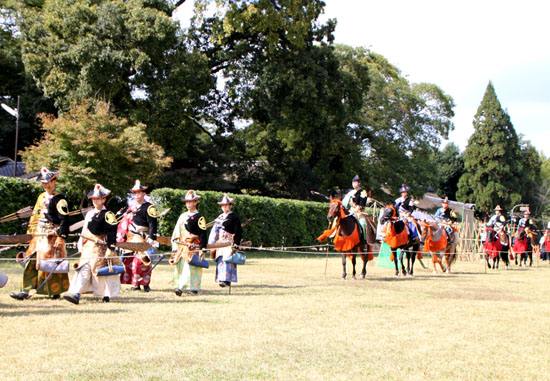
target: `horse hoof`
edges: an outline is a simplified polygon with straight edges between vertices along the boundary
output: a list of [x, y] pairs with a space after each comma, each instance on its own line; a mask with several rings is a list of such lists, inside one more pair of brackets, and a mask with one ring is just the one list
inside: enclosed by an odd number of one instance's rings
[[341, 278], [341, 280], [346, 280], [346, 275], [348, 274], [343, 274]]
[[433, 270], [432, 274], [435, 274], [433, 275], [437, 274], [437, 271], [436, 270]]
[[355, 275], [353, 275], [352, 278], [353, 280], [357, 280]]
[[362, 281], [363, 280], [366, 278], [366, 274], [362, 274], [361, 277]]

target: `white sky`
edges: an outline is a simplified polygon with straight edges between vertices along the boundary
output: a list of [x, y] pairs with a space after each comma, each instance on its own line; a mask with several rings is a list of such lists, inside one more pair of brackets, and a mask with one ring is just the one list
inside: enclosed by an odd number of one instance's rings
[[[320, 19], [336, 18], [338, 23], [335, 34], [336, 42], [356, 47], [364, 46], [384, 56], [401, 71], [412, 82], [427, 82], [436, 84], [446, 93], [452, 96], [456, 104], [454, 121], [455, 129], [450, 135], [450, 140], [464, 150], [473, 131], [472, 121], [489, 81], [493, 83], [496, 93], [503, 108], [507, 109], [517, 133], [521, 134], [548, 157], [550, 152], [550, 3], [543, 0], [510, 1], [482, 0], [445, 1], [441, 0], [395, 0], [379, 1], [357, 0], [326, 0], [325, 14]], [[183, 21], [190, 18], [193, 1], [189, 0], [176, 13], [176, 17]]]
[[363, 46], [383, 55], [406, 75], [411, 82], [427, 82], [436, 84], [446, 93], [453, 97], [456, 105], [454, 119], [455, 129], [450, 135], [450, 139], [463, 151], [473, 130], [472, 121], [489, 81], [493, 83], [498, 98], [503, 108], [507, 109], [517, 133], [521, 134], [548, 157], [550, 152], [550, 2], [529, 0], [520, 1], [470, 0], [457, 1], [415, 0], [368, 1], [364, 0], [326, 0], [325, 18], [336, 18], [338, 23], [335, 34], [336, 42], [356, 47]]

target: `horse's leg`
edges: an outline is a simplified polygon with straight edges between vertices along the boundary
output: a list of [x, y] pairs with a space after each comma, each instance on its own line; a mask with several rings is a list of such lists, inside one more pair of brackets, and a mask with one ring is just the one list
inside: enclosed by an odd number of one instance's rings
[[406, 250], [402, 248], [401, 251], [400, 256], [399, 254], [399, 259], [401, 263], [402, 273], [404, 277], [405, 275], [406, 277], [407, 273], [404, 266], [404, 255]]
[[346, 254], [344, 254], [346, 253], [342, 254], [342, 263], [343, 269], [342, 278], [340, 279], [345, 280], [346, 278]]
[[504, 250], [500, 252], [501, 258], [504, 261], [505, 265], [505, 270], [508, 270], [509, 266], [509, 263], [508, 250]]
[[352, 279], [356, 279], [356, 254], [352, 255], [352, 259], [351, 259], [353, 271], [352, 274]]
[[394, 260], [395, 270], [395, 276], [397, 277], [399, 276], [398, 259], [397, 254], [397, 250], [392, 248], [392, 252]]
[[361, 279], [365, 279], [367, 271], [368, 255], [369, 254], [361, 254], [361, 258], [363, 262], [363, 265], [361, 275]]
[[529, 262], [530, 260], [529, 265], [531, 268], [533, 261], [533, 254], [532, 250], [528, 252]]
[[417, 254], [419, 252], [420, 248], [420, 244], [416, 244], [412, 246], [412, 253], [409, 253], [408, 259], [410, 258], [411, 263], [410, 270], [408, 270], [409, 275], [412, 276], [413, 276], [414, 272], [414, 266]]
[[496, 269], [498, 270], [500, 262], [500, 251], [495, 258], [496, 265]]

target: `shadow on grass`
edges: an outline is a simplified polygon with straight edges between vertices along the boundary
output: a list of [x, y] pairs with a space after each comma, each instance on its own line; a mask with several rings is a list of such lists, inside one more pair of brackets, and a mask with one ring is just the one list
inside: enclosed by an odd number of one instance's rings
[[[34, 306], [27, 304], [23, 304], [19, 305], [15, 304], [0, 304], [0, 317], [12, 317], [34, 315], [47, 315], [83, 313], [86, 314], [95, 314], [102, 313], [115, 314], [128, 312], [126, 309], [80, 309], [76, 306], [69, 305], [61, 306], [53, 306], [50, 308], [42, 306]], [[24, 310], [20, 309], [24, 307]]]

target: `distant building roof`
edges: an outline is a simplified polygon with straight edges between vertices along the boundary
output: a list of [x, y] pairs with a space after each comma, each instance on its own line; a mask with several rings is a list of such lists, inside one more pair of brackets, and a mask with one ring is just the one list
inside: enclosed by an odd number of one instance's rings
[[[8, 158], [0, 157], [0, 176], [10, 177], [14, 177], [14, 168], [15, 162]], [[17, 166], [16, 173], [15, 177], [19, 177], [30, 178], [26, 172], [26, 163], [22, 162], [17, 162]]]

